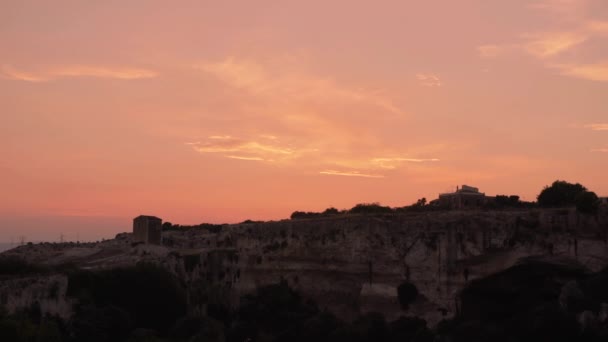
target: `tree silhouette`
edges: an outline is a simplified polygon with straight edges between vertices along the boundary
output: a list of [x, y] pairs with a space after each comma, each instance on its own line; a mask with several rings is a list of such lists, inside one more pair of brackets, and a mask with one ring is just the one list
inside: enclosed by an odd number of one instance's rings
[[576, 196], [588, 190], [582, 185], [578, 183], [574, 184], [563, 181], [557, 180], [550, 186], [546, 186], [537, 197], [538, 203], [540, 206], [549, 207], [554, 207], [576, 205]]
[[583, 191], [577, 195], [575, 199], [575, 203], [577, 210], [583, 213], [596, 213], [599, 207], [599, 199], [597, 195], [593, 192], [587, 191]]

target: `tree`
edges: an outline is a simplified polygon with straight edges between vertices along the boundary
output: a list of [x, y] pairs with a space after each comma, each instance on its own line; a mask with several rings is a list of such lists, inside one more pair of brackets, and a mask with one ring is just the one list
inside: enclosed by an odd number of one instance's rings
[[491, 203], [492, 207], [502, 208], [507, 207], [517, 207], [521, 205], [519, 196], [515, 195], [496, 195], [493, 202]]
[[410, 304], [416, 299], [418, 295], [418, 291], [415, 285], [411, 283], [407, 282], [403, 282], [397, 289], [399, 302], [403, 310], [407, 310]]
[[575, 203], [577, 210], [583, 213], [587, 213], [589, 214], [596, 213], [599, 207], [599, 199], [597, 195], [593, 192], [587, 191], [583, 191], [578, 194], [575, 198]]
[[411, 206], [413, 207], [424, 207], [427, 203], [427, 202], [426, 198], [422, 197], [424, 198], [418, 199], [416, 203]]
[[575, 205], [576, 201], [575, 200], [577, 195], [588, 190], [584, 186], [578, 183], [574, 184], [563, 181], [557, 180], [550, 186], [546, 186], [537, 197], [538, 205], [546, 207], [568, 206]]
[[380, 205], [379, 203], [360, 203], [354, 207], [349, 210], [349, 213], [360, 214], [376, 214], [391, 213], [395, 211], [389, 207]]
[[[80, 307], [76, 307], [76, 312], [81, 309], [92, 318], [85, 319], [85, 323], [95, 319], [108, 323], [110, 328], [116, 321], [111, 317], [118, 316], [116, 312], [122, 312], [131, 319], [133, 327], [149, 329], [153, 329], [161, 333], [168, 331], [175, 321], [187, 313], [187, 296], [183, 285], [177, 277], [165, 269], [157, 265], [141, 262], [133, 267], [116, 268], [93, 271], [79, 270], [68, 274], [68, 281], [67, 296], [77, 300]], [[104, 328], [101, 323], [96, 326]], [[126, 322], [125, 318], [119, 322]]]
[[329, 207], [331, 208], [328, 208], [321, 214], [326, 215], [335, 215], [339, 214], [339, 210], [333, 207]]

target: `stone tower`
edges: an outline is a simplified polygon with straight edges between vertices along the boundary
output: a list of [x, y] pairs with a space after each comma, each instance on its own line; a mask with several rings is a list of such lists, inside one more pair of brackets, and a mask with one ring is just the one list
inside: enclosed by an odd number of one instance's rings
[[159, 217], [141, 215], [137, 217], [133, 220], [133, 242], [142, 242], [146, 244], [162, 245], [162, 219], [158, 218]]

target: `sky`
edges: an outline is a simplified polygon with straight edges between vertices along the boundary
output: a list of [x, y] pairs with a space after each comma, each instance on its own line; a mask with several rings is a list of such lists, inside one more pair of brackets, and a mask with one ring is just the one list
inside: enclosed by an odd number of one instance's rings
[[147, 213], [178, 224], [215, 223], [286, 219], [294, 211], [320, 211], [328, 207], [349, 208], [358, 203], [377, 202], [395, 207], [410, 204], [421, 198], [431, 199], [462, 184], [474, 185], [487, 194], [516, 194], [533, 201], [542, 188], [557, 179], [578, 182], [602, 196], [608, 196], [608, 2], [604, 0], [480, 0], [360, 1], [354, 0], [162, 1], [148, 0], [66, 1], [1, 0], [0, 9], [0, 240], [57, 241], [62, 233], [67, 240], [97, 240], [130, 230], [133, 216]]

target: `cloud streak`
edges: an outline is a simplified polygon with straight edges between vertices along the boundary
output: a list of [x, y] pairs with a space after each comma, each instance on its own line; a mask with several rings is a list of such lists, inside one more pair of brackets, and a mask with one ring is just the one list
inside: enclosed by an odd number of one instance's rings
[[420, 73], [416, 75], [417, 79], [419, 80], [421, 85], [429, 87], [438, 87], [442, 86], [442, 82], [438, 75], [432, 74], [426, 74]]
[[358, 171], [345, 171], [329, 170], [326, 170], [318, 172], [323, 175], [340, 176], [352, 177], [373, 178], [384, 178], [384, 175], [376, 174], [370, 174], [362, 173]]
[[280, 69], [280, 72], [272, 71], [264, 65], [250, 60], [229, 57], [221, 61], [212, 62], [208, 61], [197, 64], [193, 67], [213, 76], [225, 84], [248, 92], [256, 96], [270, 97], [277, 101], [317, 101], [324, 100], [370, 104], [390, 113], [404, 115], [403, 111], [388, 98], [379, 94], [378, 91], [351, 88], [340, 84], [331, 78], [321, 77], [303, 72], [296, 67], [290, 65], [274, 66]]
[[271, 143], [262, 142], [255, 140], [250, 140], [237, 138], [227, 135], [214, 135], [208, 137], [206, 141], [188, 142], [184, 144], [191, 146], [197, 152], [205, 154], [224, 154], [225, 158], [250, 161], [267, 161], [272, 162], [295, 157], [298, 151], [292, 148], [280, 145], [278, 141]]
[[224, 157], [231, 159], [243, 160], [250, 161], [264, 161], [264, 159], [260, 157], [255, 157], [241, 156], [231, 155], [227, 155]]
[[500, 44], [489, 44], [478, 46], [477, 49], [479, 56], [483, 58], [494, 58], [502, 56], [509, 52], [513, 52], [520, 51], [539, 59], [546, 59], [557, 56], [575, 48], [589, 40], [594, 32], [583, 29], [579, 30], [552, 32], [534, 33], [525, 33], [521, 35], [523, 41], [518, 43]]
[[559, 18], [560, 20], [573, 21], [579, 20], [587, 14], [588, 8], [590, 1], [588, 0], [538, 0], [527, 5], [528, 8], [539, 11], [552, 16]]
[[3, 78], [36, 83], [43, 82], [47, 82], [62, 78], [96, 78], [109, 79], [130, 80], [154, 78], [158, 76], [157, 72], [151, 70], [145, 69], [126, 67], [117, 68], [100, 66], [76, 65], [57, 67], [41, 71], [22, 71], [10, 65], [3, 65], [0, 69], [0, 74]]
[[588, 32], [567, 31], [565, 32], [552, 32], [546, 33], [524, 34], [523, 37], [528, 41], [523, 44], [523, 49], [529, 54], [542, 59], [558, 55], [572, 49], [588, 40], [590, 36]]
[[594, 81], [607, 82], [608, 80], [608, 61], [605, 62], [588, 64], [553, 64], [549, 66], [558, 70], [563, 75]]
[[585, 128], [588, 128], [595, 131], [608, 131], [608, 123], [594, 123], [590, 124], [584, 125]]
[[[369, 178], [381, 178], [386, 176], [381, 171], [398, 169], [408, 163], [422, 163], [438, 161], [434, 158], [418, 158], [429, 153], [400, 148], [402, 141], [376, 134], [386, 127], [401, 123], [406, 117], [384, 90], [364, 88], [342, 83], [330, 77], [322, 77], [307, 70], [304, 63], [293, 57], [277, 57], [261, 62], [245, 58], [228, 57], [217, 61], [206, 61], [190, 66], [199, 71], [204, 81], [217, 83], [216, 87], [239, 102], [240, 106], [234, 110], [236, 115], [245, 115], [250, 123], [255, 122], [255, 127], [240, 127], [238, 135], [229, 130], [211, 136], [189, 145], [196, 151], [203, 154], [218, 154], [226, 158], [248, 161], [258, 161], [284, 167], [296, 167], [303, 172], [314, 172], [323, 175]], [[440, 77], [434, 74], [417, 74], [417, 78], [423, 85], [435, 87], [442, 85]], [[369, 120], [371, 114], [383, 120]], [[259, 127], [264, 127], [264, 131], [259, 131]]]
[[593, 62], [573, 61], [571, 57], [576, 56], [571, 52], [577, 52], [581, 49], [587, 47], [587, 43], [592, 43], [595, 38], [604, 38], [608, 33], [608, 21], [593, 19], [588, 16], [590, 2], [583, 0], [543, 0], [528, 5], [529, 8], [539, 10], [560, 19], [577, 19], [575, 20], [566, 20], [567, 25], [563, 25], [558, 29], [551, 29], [538, 32], [526, 32], [521, 34], [517, 42], [505, 44], [489, 44], [477, 46], [477, 52], [481, 58], [494, 58], [499, 57], [510, 51], [517, 51], [531, 56], [538, 60], [547, 68], [557, 70], [561, 75], [594, 81], [608, 81], [608, 61]]
[[400, 164], [405, 163], [417, 163], [436, 162], [440, 160], [436, 158], [403, 158], [397, 157], [399, 158], [375, 158], [371, 160], [372, 165], [379, 168], [388, 169], [393, 169], [397, 168]]

